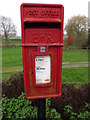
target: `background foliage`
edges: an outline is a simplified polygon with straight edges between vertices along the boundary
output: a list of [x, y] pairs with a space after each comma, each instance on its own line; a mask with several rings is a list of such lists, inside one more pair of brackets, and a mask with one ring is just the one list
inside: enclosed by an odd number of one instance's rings
[[[81, 48], [84, 47], [88, 46], [88, 21], [86, 16], [82, 16], [78, 15], [79, 16], [74, 16], [69, 19], [65, 27], [65, 29], [67, 33], [68, 38], [66, 40], [68, 46], [72, 44], [73, 46], [78, 47], [80, 48], [81, 46]], [[72, 38], [69, 37], [72, 36]]]

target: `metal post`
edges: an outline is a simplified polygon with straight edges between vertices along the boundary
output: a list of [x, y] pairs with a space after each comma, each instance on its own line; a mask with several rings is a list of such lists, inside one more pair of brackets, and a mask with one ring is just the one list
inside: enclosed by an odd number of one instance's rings
[[38, 102], [38, 120], [45, 120], [46, 118], [46, 98], [42, 98], [44, 99], [39, 99]]

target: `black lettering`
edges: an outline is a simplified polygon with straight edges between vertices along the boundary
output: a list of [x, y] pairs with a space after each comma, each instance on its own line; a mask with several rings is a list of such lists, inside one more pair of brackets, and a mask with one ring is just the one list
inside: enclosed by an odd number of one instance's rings
[[40, 70], [45, 70], [45, 68], [40, 68]]
[[37, 16], [38, 15], [38, 11], [34, 10], [33, 11], [29, 10], [30, 11], [27, 11], [26, 15], [33, 16]]
[[59, 12], [58, 10], [56, 16], [59, 16]]

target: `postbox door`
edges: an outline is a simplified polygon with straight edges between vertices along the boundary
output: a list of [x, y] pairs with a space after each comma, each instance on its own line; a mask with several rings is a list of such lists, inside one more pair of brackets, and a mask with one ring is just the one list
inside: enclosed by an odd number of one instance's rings
[[[30, 48], [28, 48], [28, 62], [29, 60], [28, 65], [29, 74], [30, 86], [30, 90], [29, 92], [30, 96], [38, 96], [38, 93], [43, 96], [44, 95], [54, 95], [57, 91], [57, 71], [56, 73], [57, 69], [57, 47], [55, 48], [51, 48], [50, 46], [49, 51], [51, 52], [47, 53], [39, 53], [35, 52], [35, 48], [34, 47], [32, 52]], [[43, 62], [41, 62], [41, 59], [43, 59]], [[41, 80], [37, 80], [39, 79], [41, 78]], [[48, 75], [47, 73], [48, 70]], [[43, 79], [46, 78], [48, 79]], [[37, 62], [36, 60], [37, 58]], [[40, 65], [41, 63], [41, 67]], [[47, 65], [44, 65], [45, 64]], [[39, 68], [36, 68], [37, 67]], [[47, 75], [49, 76], [46, 76]]]

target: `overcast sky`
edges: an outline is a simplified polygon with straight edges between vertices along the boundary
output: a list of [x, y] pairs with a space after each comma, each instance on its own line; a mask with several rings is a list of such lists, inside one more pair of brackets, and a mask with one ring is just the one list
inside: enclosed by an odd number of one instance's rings
[[44, 3], [48, 4], [46, 3], [55, 4], [63, 4], [64, 8], [64, 24], [66, 24], [68, 19], [72, 17], [70, 16], [79, 15], [86, 15], [84, 16], [88, 17], [88, 3], [90, 0], [0, 0], [0, 15], [7, 17], [10, 17], [13, 21], [17, 28], [18, 35], [21, 35], [21, 29], [20, 14], [20, 7], [21, 3]]

